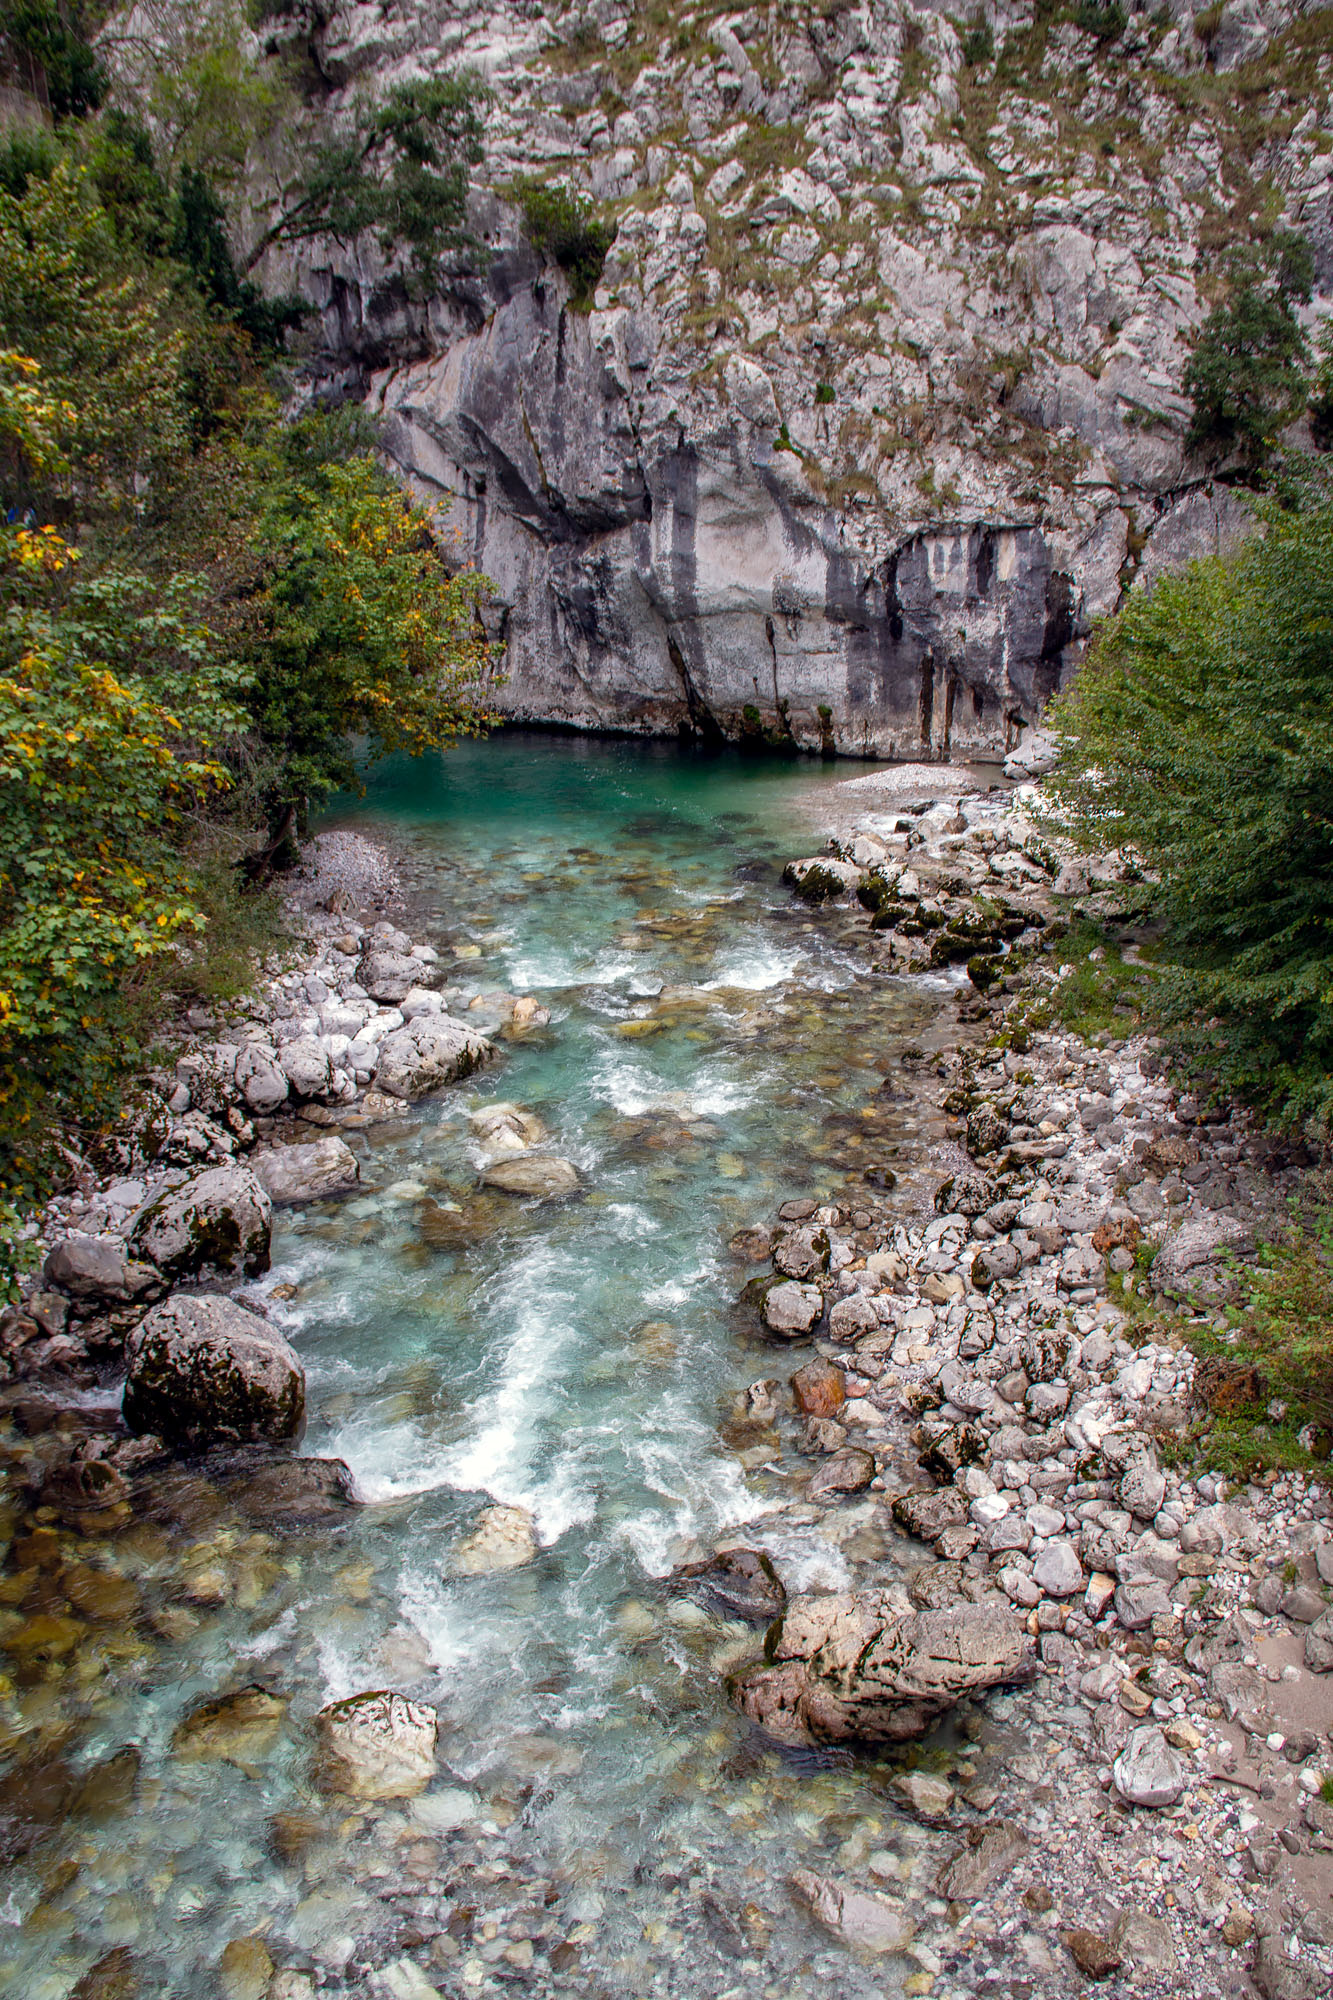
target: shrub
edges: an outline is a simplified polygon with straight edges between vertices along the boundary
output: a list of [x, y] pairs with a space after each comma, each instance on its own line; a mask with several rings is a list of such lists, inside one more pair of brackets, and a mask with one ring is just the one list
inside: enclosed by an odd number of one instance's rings
[[570, 188], [529, 178], [515, 184], [525, 234], [532, 246], [559, 266], [571, 280], [571, 304], [578, 310], [589, 309], [616, 233], [615, 224], [598, 218], [592, 201]]
[[961, 37], [961, 49], [964, 63], [969, 67], [979, 68], [988, 65], [994, 58], [994, 36], [990, 21], [983, 19], [967, 28]]
[[1305, 401], [1307, 344], [1294, 307], [1310, 300], [1314, 262], [1305, 238], [1281, 232], [1262, 249], [1235, 253], [1228, 264], [1226, 296], [1213, 310], [1197, 336], [1183, 385], [1194, 407], [1185, 445], [1217, 463], [1235, 456], [1248, 473], [1257, 474], [1272, 457], [1278, 432], [1299, 413]]
[[833, 403], [835, 399], [835, 390], [832, 384], [825, 382], [820, 382], [816, 387], [814, 399], [817, 405], [828, 405]]
[[1081, 0], [1074, 14], [1075, 23], [1080, 30], [1090, 34], [1100, 41], [1115, 41], [1123, 34], [1127, 23], [1127, 16], [1123, 7], [1115, 0]]
[[1208, 1049], [1224, 1087], [1250, 1095], [1282, 1119], [1333, 1119], [1333, 497], [1308, 485], [1289, 512], [1260, 506], [1264, 530], [1232, 557], [1200, 561], [1138, 594], [1098, 632], [1081, 674], [1052, 710], [1062, 752], [1051, 781], [1070, 831], [1091, 848], [1129, 847], [1148, 871], [1140, 894], [1161, 929], [1162, 996], [1185, 1039]]

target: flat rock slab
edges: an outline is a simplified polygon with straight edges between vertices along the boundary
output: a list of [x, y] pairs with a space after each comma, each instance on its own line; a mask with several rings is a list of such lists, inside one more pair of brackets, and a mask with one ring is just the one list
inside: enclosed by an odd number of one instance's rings
[[846, 1943], [878, 1956], [903, 1950], [915, 1934], [916, 1925], [903, 1909], [882, 1896], [807, 1870], [799, 1870], [788, 1879], [792, 1894], [814, 1919]]
[[1004, 1877], [1027, 1851], [1028, 1841], [1020, 1828], [1007, 1822], [995, 1822], [978, 1830], [977, 1836], [942, 1866], [937, 1879], [937, 1893], [951, 1901], [974, 1901]]

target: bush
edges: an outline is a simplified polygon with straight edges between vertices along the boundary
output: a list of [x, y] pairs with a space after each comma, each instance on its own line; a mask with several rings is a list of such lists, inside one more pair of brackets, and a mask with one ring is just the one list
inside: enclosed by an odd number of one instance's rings
[[1130, 848], [1146, 866], [1145, 905], [1160, 927], [1161, 994], [1185, 1043], [1207, 1050], [1223, 1087], [1249, 1095], [1282, 1120], [1333, 1121], [1333, 497], [1308, 486], [1291, 512], [1260, 508], [1264, 530], [1230, 559], [1213, 558], [1163, 578], [1100, 629], [1078, 678], [1052, 710], [1062, 752], [1051, 782], [1069, 830], [1089, 848]]
[[1217, 463], [1235, 457], [1245, 471], [1256, 475], [1272, 457], [1277, 435], [1299, 412], [1306, 400], [1307, 343], [1294, 307], [1310, 300], [1314, 262], [1306, 239], [1283, 232], [1260, 251], [1238, 252], [1228, 263], [1226, 296], [1212, 311], [1196, 339], [1183, 385], [1194, 407], [1185, 445]]
[[1080, 30], [1090, 34], [1100, 41], [1114, 41], [1123, 34], [1127, 23], [1127, 16], [1123, 7], [1114, 0], [1108, 0], [1108, 4], [1102, 4], [1102, 0], [1080, 0], [1074, 15], [1075, 23]]
[[961, 50], [964, 63], [969, 67], [984, 67], [992, 61], [994, 56], [994, 36], [990, 21], [983, 19], [967, 28], [961, 37]]
[[584, 312], [590, 307], [616, 232], [614, 223], [598, 219], [592, 201], [570, 188], [527, 178], [514, 185], [525, 233], [532, 246], [559, 266], [571, 280], [571, 305]]

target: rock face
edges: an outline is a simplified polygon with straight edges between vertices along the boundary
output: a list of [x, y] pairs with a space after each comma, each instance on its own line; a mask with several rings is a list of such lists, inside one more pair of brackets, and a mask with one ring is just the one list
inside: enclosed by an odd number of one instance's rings
[[[1265, 84], [1315, 115], [1267, 138], [1263, 169], [1284, 192], [1287, 225], [1311, 235], [1321, 285], [1333, 278], [1330, 163], [1315, 141], [1327, 105], [1283, 40], [1290, 6], [1229, 8], [1221, 34], [1174, 15], [1159, 48], [1135, 21], [1100, 41], [1068, 21], [1044, 24], [1031, 81], [985, 89], [953, 19], [888, 3], [793, 18], [765, 11], [722, 22], [707, 46], [668, 46], [642, 9], [590, 26], [573, 13], [535, 24], [522, 0], [462, 12], [440, 0], [385, 11], [337, 1], [265, 31], [323, 82], [333, 130], [351, 93], [449, 64], [479, 68], [492, 88], [473, 208], [489, 260], [457, 258], [437, 296], [418, 304], [372, 244], [351, 252], [327, 240], [269, 254], [263, 269], [275, 289], [299, 288], [319, 311], [324, 349], [308, 368], [312, 390], [365, 397], [383, 423], [386, 449], [418, 493], [450, 503], [452, 529], [497, 587], [508, 678], [494, 698], [512, 716], [663, 733], [775, 737], [897, 757], [1012, 749], [1125, 581], [1225, 546], [1245, 531], [1244, 510], [1183, 448], [1190, 409], [1181, 385], [1192, 337], [1206, 312], [1200, 197], [1246, 149], [1242, 93], [1196, 105], [1187, 85], [1201, 72], [1268, 60]], [[590, 312], [571, 311], [565, 279], [535, 255], [496, 193], [522, 171], [589, 194], [619, 228]], [[1089, 149], [1066, 135], [1050, 103], [1092, 90], [1102, 119], [1153, 136], [1151, 171], [1131, 145]], [[1033, 29], [1030, 10], [1003, 0], [986, 13], [999, 58]], [[626, 96], [611, 118], [597, 108], [612, 62]], [[778, 132], [782, 164], [748, 141]], [[885, 160], [903, 197], [885, 205]]]
[[266, 1147], [251, 1156], [252, 1172], [276, 1205], [283, 1205], [317, 1201], [350, 1190], [358, 1182], [359, 1170], [355, 1157], [343, 1139], [332, 1136], [308, 1144]]
[[376, 1088], [392, 1097], [411, 1102], [467, 1076], [489, 1061], [494, 1052], [486, 1038], [438, 1015], [422, 1015], [386, 1036], [381, 1046]]
[[893, 1742], [919, 1735], [960, 1697], [981, 1689], [1026, 1680], [1034, 1671], [1029, 1640], [1011, 1607], [1001, 1598], [903, 1616], [894, 1610], [885, 1591], [798, 1598], [770, 1633], [766, 1653], [769, 1664], [739, 1676], [732, 1690], [742, 1710], [771, 1734], [786, 1742]]
[[268, 1269], [272, 1202], [250, 1169], [229, 1163], [208, 1170], [162, 1193], [135, 1216], [129, 1234], [130, 1249], [155, 1265], [164, 1276], [176, 1280], [209, 1271], [254, 1277]]
[[412, 1797], [425, 1790], [436, 1773], [437, 1711], [391, 1690], [362, 1693], [321, 1710], [317, 1718], [320, 1778], [327, 1788], [366, 1800]]
[[198, 1447], [218, 1443], [289, 1439], [299, 1435], [304, 1419], [305, 1395], [304, 1373], [294, 1351], [266, 1321], [224, 1297], [182, 1294], [153, 1308], [129, 1337], [126, 1348], [128, 1371], [123, 1404], [125, 1422], [132, 1431], [155, 1434], [174, 1444]]

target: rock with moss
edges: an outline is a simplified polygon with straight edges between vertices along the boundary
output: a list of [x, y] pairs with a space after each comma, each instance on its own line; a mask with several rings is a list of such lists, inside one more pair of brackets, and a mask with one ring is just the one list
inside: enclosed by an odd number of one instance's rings
[[493, 1045], [483, 1036], [446, 1017], [421, 1015], [383, 1040], [376, 1080], [379, 1091], [409, 1103], [473, 1073], [493, 1059]]
[[213, 1295], [179, 1295], [150, 1310], [126, 1342], [127, 1376], [123, 1404], [124, 1421], [132, 1432], [155, 1434], [173, 1446], [199, 1448], [217, 1444], [288, 1440], [300, 1436], [305, 1414], [305, 1382], [300, 1360], [282, 1336], [258, 1315], [227, 1299]]
[[177, 1280], [209, 1273], [254, 1277], [262, 1274], [269, 1266], [272, 1201], [252, 1171], [230, 1161], [184, 1180], [174, 1180], [136, 1213], [127, 1238], [132, 1254], [153, 1264], [166, 1278]]

